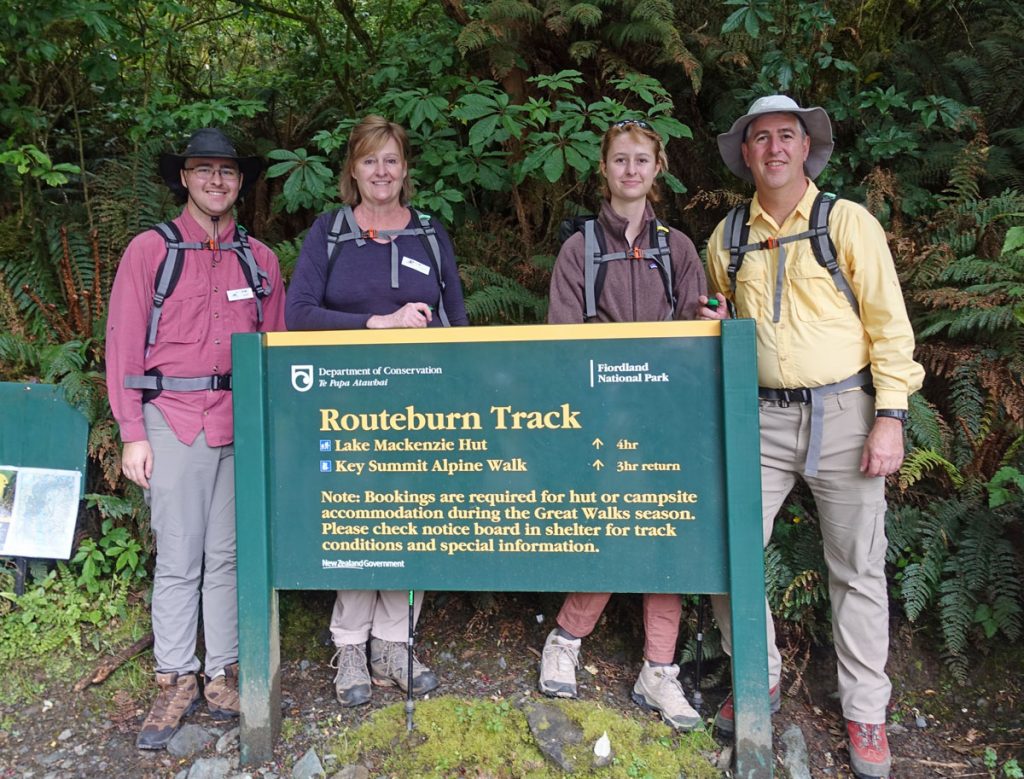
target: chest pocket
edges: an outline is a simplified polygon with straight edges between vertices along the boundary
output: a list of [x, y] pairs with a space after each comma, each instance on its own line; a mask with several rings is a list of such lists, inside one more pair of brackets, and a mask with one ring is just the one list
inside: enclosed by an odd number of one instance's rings
[[736, 303], [739, 316], [752, 318], [760, 322], [770, 322], [772, 318], [772, 270], [767, 252], [762, 250], [755, 250], [747, 253], [736, 277]]
[[807, 322], [817, 322], [835, 320], [848, 315], [855, 316], [849, 302], [836, 286], [835, 282], [826, 270], [819, 265], [810, 252], [801, 252], [787, 271], [790, 282], [787, 292], [791, 297], [792, 309], [799, 320]]
[[209, 293], [205, 287], [198, 285], [190, 285], [182, 283], [178, 285], [164, 303], [158, 334], [159, 339], [171, 343], [191, 344], [199, 342], [204, 335], [208, 326], [209, 312]]

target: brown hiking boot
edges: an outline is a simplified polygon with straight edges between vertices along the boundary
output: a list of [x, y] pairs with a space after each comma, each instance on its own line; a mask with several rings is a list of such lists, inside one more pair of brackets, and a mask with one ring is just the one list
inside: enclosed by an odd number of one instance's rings
[[216, 720], [226, 720], [235, 718], [239, 716], [238, 671], [239, 666], [237, 662], [225, 666], [224, 674], [211, 678], [207, 677], [204, 691], [210, 715]]
[[138, 735], [136, 744], [139, 749], [150, 750], [159, 750], [164, 748], [179, 728], [184, 717], [192, 713], [198, 704], [200, 697], [196, 674], [181, 674], [173, 673], [156, 673], [156, 680], [160, 690], [148, 714]]

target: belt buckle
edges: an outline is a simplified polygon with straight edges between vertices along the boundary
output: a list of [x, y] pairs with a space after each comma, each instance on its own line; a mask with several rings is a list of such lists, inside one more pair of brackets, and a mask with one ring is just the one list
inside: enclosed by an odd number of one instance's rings
[[778, 403], [780, 408], [786, 408], [790, 407], [791, 403], [791, 397], [788, 389], [783, 389], [779, 391], [780, 395]]

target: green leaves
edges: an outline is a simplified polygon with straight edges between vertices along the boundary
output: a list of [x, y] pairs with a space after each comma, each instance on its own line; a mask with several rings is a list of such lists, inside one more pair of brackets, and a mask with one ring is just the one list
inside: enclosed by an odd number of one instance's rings
[[775, 19], [769, 8], [769, 4], [764, 0], [725, 0], [725, 6], [740, 6], [724, 22], [721, 29], [723, 35], [743, 29], [746, 34], [755, 40], [759, 36], [762, 22], [768, 23]]
[[78, 175], [81, 171], [78, 165], [67, 163], [60, 163], [54, 164], [48, 155], [32, 144], [26, 144], [17, 148], [0, 153], [0, 165], [13, 167], [19, 176], [26, 176], [40, 180], [49, 186], [61, 186], [68, 183], [70, 175]]
[[282, 194], [286, 212], [293, 212], [302, 208], [319, 207], [333, 198], [334, 176], [330, 169], [325, 165], [327, 158], [317, 155], [311, 155], [303, 147], [292, 151], [279, 149], [269, 152], [267, 156], [271, 159], [281, 161], [270, 166], [267, 172], [268, 179], [287, 175]]

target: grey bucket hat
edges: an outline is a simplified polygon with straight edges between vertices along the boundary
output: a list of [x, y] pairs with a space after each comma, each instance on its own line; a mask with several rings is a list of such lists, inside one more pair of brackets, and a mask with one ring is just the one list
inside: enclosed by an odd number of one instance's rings
[[165, 153], [160, 156], [158, 166], [161, 177], [176, 196], [184, 200], [187, 193], [181, 183], [180, 173], [187, 159], [199, 157], [229, 159], [236, 161], [243, 176], [239, 197], [243, 195], [255, 184], [263, 170], [263, 161], [258, 157], [253, 156], [243, 157], [239, 156], [233, 144], [221, 130], [214, 128], [203, 128], [193, 133], [185, 149], [181, 154]]
[[822, 172], [830, 157], [834, 147], [831, 124], [827, 113], [821, 107], [802, 108], [791, 98], [785, 95], [771, 95], [757, 99], [745, 115], [736, 120], [728, 132], [718, 135], [717, 142], [722, 159], [735, 175], [749, 182], [753, 182], [753, 175], [743, 159], [741, 148], [747, 128], [759, 115], [775, 113], [794, 113], [802, 122], [810, 139], [810, 150], [804, 167], [807, 176], [813, 180]]

